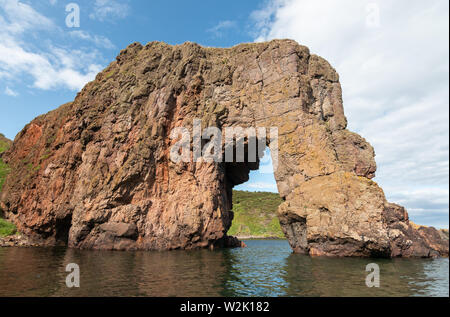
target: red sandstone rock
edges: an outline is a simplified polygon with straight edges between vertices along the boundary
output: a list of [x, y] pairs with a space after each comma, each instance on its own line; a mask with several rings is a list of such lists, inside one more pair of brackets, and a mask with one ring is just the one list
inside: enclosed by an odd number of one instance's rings
[[192, 127], [194, 118], [201, 118], [203, 127], [279, 127], [279, 165], [275, 175], [280, 194], [285, 200], [278, 211], [281, 225], [294, 251], [318, 255], [348, 256], [432, 256], [448, 254], [448, 241], [441, 241], [432, 231], [415, 229], [409, 225], [405, 210], [386, 201], [383, 191], [372, 181], [376, 168], [373, 148], [361, 137], [347, 130], [338, 73], [323, 59], [310, 53], [307, 48], [287, 39], [265, 43], [244, 44], [229, 49], [207, 48], [191, 43], [175, 46], [154, 42], [143, 46], [136, 43], [129, 46], [103, 71], [79, 93], [74, 101], [35, 119], [20, 132], [11, 148], [3, 157], [11, 169], [0, 197], [0, 207], [20, 231], [47, 244], [66, 244], [70, 247], [100, 249], [154, 249], [161, 250], [240, 245], [239, 241], [225, 235], [232, 222], [231, 197], [233, 187], [248, 180], [249, 171], [258, 168], [258, 162], [228, 163], [174, 163], [169, 159], [170, 148], [176, 142], [168, 137], [175, 127]]

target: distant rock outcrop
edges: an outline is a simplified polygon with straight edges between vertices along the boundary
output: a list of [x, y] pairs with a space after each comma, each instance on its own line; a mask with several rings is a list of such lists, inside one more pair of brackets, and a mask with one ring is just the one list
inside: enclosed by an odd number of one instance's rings
[[71, 247], [102, 249], [155, 249], [160, 250], [239, 245], [238, 241], [226, 235], [232, 221], [231, 196], [233, 187], [248, 180], [249, 171], [258, 168], [258, 163], [244, 162], [213, 162], [175, 163], [169, 158], [170, 148], [176, 141], [168, 137], [175, 127], [192, 128], [194, 118], [201, 118], [203, 127], [278, 127], [278, 166], [275, 175], [280, 195], [284, 200], [278, 212], [282, 228], [294, 251], [318, 255], [355, 256], [415, 256], [428, 257], [448, 254], [448, 242], [441, 242], [433, 229], [423, 230], [412, 228], [405, 209], [386, 201], [383, 191], [372, 180], [376, 170], [373, 148], [360, 136], [347, 130], [338, 75], [327, 62], [291, 40], [277, 40], [266, 43], [243, 44], [229, 49], [207, 48], [191, 43], [175, 46], [154, 41], [144, 46], [136, 43], [129, 46], [103, 71], [79, 93], [74, 101], [35, 119], [18, 134], [11, 149], [2, 157], [11, 169], [1, 194], [0, 207], [21, 232], [45, 244], [66, 244]]

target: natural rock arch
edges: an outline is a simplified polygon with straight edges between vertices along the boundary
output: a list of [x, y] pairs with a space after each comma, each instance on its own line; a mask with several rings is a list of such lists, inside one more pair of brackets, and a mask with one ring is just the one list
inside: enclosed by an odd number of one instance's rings
[[338, 75], [327, 62], [291, 40], [277, 40], [265, 43], [243, 44], [229, 49], [207, 48], [191, 43], [175, 46], [153, 41], [145, 46], [135, 43], [129, 46], [103, 71], [79, 93], [74, 101], [35, 119], [20, 132], [11, 148], [2, 158], [12, 167], [1, 195], [1, 208], [22, 232], [39, 240], [44, 244], [67, 243], [70, 247], [108, 249], [170, 249], [221, 246], [236, 242], [225, 235], [232, 222], [231, 203], [231, 188], [248, 177], [249, 170], [258, 167], [249, 163], [173, 163], [169, 157], [170, 149], [175, 141], [168, 137], [175, 127], [192, 127], [194, 118], [201, 118], [203, 126], [232, 127], [279, 127], [278, 165], [275, 176], [280, 194], [285, 201], [280, 207], [278, 213], [282, 227], [294, 251], [318, 255], [373, 256], [434, 256], [448, 252], [448, 245], [432, 243], [409, 225], [406, 211], [401, 207], [387, 202], [381, 189], [372, 181], [376, 168], [373, 149], [362, 137], [347, 130]]

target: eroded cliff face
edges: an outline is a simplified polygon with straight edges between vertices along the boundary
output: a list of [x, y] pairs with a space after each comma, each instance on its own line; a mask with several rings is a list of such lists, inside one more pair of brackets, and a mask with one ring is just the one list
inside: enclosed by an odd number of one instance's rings
[[154, 249], [158, 250], [236, 245], [237, 241], [225, 235], [232, 222], [231, 188], [248, 180], [249, 171], [258, 168], [258, 163], [193, 162], [175, 163], [170, 160], [170, 150], [176, 141], [169, 137], [175, 127], [193, 128], [193, 118], [201, 118], [203, 127], [278, 127], [278, 165], [275, 176], [280, 194], [285, 201], [279, 208], [278, 215], [283, 229], [294, 251], [318, 255], [369, 256], [433, 256], [448, 254], [448, 240], [439, 247], [409, 224], [406, 211], [402, 207], [388, 203], [382, 190], [372, 181], [376, 168], [373, 149], [362, 137], [347, 130], [338, 75], [324, 59], [311, 54], [307, 48], [289, 40], [278, 40], [266, 43], [244, 44], [229, 49], [207, 48], [191, 43], [175, 46], [153, 41], [145, 46], [135, 43], [123, 50], [117, 58], [76, 96], [74, 101], [34, 120], [20, 132], [11, 148], [3, 157], [11, 169], [1, 194], [0, 207], [22, 232], [46, 244], [67, 244], [71, 247], [102, 249]]

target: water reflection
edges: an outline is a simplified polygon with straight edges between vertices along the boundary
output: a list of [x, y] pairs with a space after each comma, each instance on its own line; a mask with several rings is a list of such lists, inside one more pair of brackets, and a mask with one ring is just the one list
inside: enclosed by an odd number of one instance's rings
[[[287, 258], [285, 272], [286, 272], [285, 279], [289, 285], [286, 291], [287, 296], [401, 296], [411, 296], [425, 290], [425, 285], [419, 286], [418, 281], [424, 281], [424, 266], [432, 260], [416, 260], [396, 259], [392, 260], [380, 259], [364, 259], [360, 258], [354, 259], [347, 258], [341, 259], [317, 258], [312, 258], [302, 255], [292, 254]], [[370, 288], [366, 286], [365, 279], [368, 273], [364, 269], [368, 263], [377, 263], [380, 268], [380, 288], [374, 287]], [[427, 285], [432, 281], [427, 280]]]
[[[0, 248], [0, 296], [184, 296], [188, 297], [197, 296], [448, 296], [448, 259], [428, 260], [394, 259], [350, 259], [313, 258], [292, 253], [286, 241], [262, 240], [260, 241], [247, 241], [248, 248], [211, 251], [206, 250], [161, 252], [127, 252], [85, 251], [61, 248]], [[373, 262], [379, 264], [381, 269], [380, 288], [368, 288], [365, 284], [366, 271], [364, 266]], [[65, 284], [66, 273], [65, 266], [69, 263], [76, 263], [80, 266], [81, 276], [81, 287], [69, 289]]]
[[243, 249], [238, 249], [224, 250], [226, 257], [229, 261], [229, 268], [228, 273], [223, 283], [223, 290], [221, 295], [226, 296], [284, 296], [285, 292], [286, 282], [283, 278], [283, 272], [284, 260], [292, 252], [286, 241], [282, 240], [254, 240], [252, 241], [245, 241], [248, 247]]
[[[0, 296], [194, 296], [220, 296], [220, 282], [216, 277], [224, 276], [227, 265], [224, 253], [204, 250], [188, 252], [181, 251], [167, 252], [119, 252], [97, 251], [83, 251], [71, 249], [28, 249], [12, 248], [10, 249], [0, 249]], [[77, 263], [80, 267], [80, 288], [67, 288], [65, 284], [66, 273], [65, 266], [69, 263]]]

